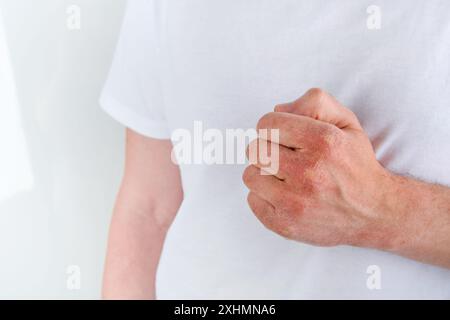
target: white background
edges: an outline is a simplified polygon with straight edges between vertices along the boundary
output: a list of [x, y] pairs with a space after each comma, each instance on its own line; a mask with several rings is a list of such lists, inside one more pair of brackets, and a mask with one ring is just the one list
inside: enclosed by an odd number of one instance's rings
[[[100, 297], [101, 277], [107, 237], [107, 231], [114, 199], [120, 179], [123, 157], [123, 129], [101, 111], [98, 105], [98, 98], [110, 64], [124, 8], [124, 0], [0, 0], [0, 7], [3, 14], [3, 25], [7, 45], [0, 39], [0, 122], [0, 298], [25, 298], [94, 299]], [[81, 30], [68, 29], [67, 21], [71, 16], [66, 12], [70, 5], [78, 5], [81, 10]], [[73, 287], [76, 270], [81, 270], [81, 286], [79, 290]], [[11, 62], [11, 69], [6, 64], [7, 48]], [[15, 89], [11, 86], [14, 77]]]

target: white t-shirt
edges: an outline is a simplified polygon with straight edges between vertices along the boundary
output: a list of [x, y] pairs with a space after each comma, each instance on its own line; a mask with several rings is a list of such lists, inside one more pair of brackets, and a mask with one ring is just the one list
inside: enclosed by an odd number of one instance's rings
[[[205, 127], [223, 130], [230, 128], [253, 128], [262, 115], [272, 110], [275, 104], [294, 100], [311, 87], [322, 87], [355, 112], [372, 141], [379, 161], [391, 171], [446, 185], [450, 185], [450, 2], [445, 0], [379, 0], [374, 7], [371, 1], [349, 0], [345, 1], [269, 0], [227, 1], [195, 0], [130, 0], [112, 69], [100, 102], [106, 111], [125, 125], [145, 135], [156, 138], [169, 138], [178, 127], [193, 130], [195, 121], [201, 121]], [[180, 164], [185, 198], [166, 240], [157, 276], [157, 293], [159, 298], [294, 298], [450, 298], [450, 271], [379, 251], [345, 246], [322, 248], [286, 240], [264, 228], [252, 214], [246, 202], [247, 191], [241, 179], [245, 164], [228, 165]]]

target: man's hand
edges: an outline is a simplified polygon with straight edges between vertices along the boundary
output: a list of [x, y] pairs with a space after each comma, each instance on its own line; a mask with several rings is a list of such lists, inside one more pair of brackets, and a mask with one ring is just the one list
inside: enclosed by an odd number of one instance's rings
[[[279, 129], [279, 171], [273, 175], [262, 174], [264, 167], [257, 162], [251, 164], [244, 172], [243, 179], [249, 190], [248, 203], [259, 220], [269, 229], [287, 238], [320, 246], [351, 245], [393, 251], [404, 255], [442, 265], [450, 265], [450, 251], [443, 257], [429, 257], [425, 252], [417, 253], [413, 247], [419, 236], [430, 246], [433, 241], [425, 235], [432, 228], [440, 228], [431, 224], [430, 208], [423, 208], [427, 213], [414, 214], [412, 207], [421, 207], [425, 202], [421, 199], [424, 194], [432, 195], [436, 187], [413, 180], [409, 181], [386, 170], [377, 160], [371, 144], [354, 113], [340, 104], [331, 96], [319, 89], [312, 89], [295, 102], [277, 106], [274, 112], [265, 115], [258, 122], [257, 129]], [[448, 205], [440, 217], [440, 223], [450, 224], [450, 196], [449, 189], [441, 187]], [[258, 150], [257, 146], [267, 142], [259, 139], [251, 143], [248, 150]], [[444, 231], [441, 244], [450, 244], [450, 235]]]

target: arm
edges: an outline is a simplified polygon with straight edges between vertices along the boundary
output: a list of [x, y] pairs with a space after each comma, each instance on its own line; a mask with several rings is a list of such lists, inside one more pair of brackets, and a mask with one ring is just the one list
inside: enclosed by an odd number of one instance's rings
[[[261, 169], [267, 173], [267, 168], [256, 161], [245, 170], [243, 180], [250, 190], [248, 201], [251, 208], [259, 220], [269, 229], [287, 238], [320, 246], [348, 245], [383, 250], [427, 263], [450, 268], [450, 188], [422, 182], [391, 173], [378, 162], [369, 139], [360, 124], [355, 114], [343, 106], [331, 96], [319, 89], [313, 89], [295, 102], [277, 106], [274, 112], [266, 115], [258, 122], [258, 129], [279, 129], [279, 141], [272, 141], [278, 148], [278, 158], [271, 158], [278, 170], [270, 175], [261, 175]], [[267, 143], [263, 140], [257, 140], [251, 143], [248, 150], [260, 150], [254, 144]], [[251, 155], [249, 159], [258, 159], [260, 155]]]
[[422, 182], [417, 180], [396, 175], [392, 175], [392, 180], [391, 185], [393, 188], [387, 196], [384, 206], [385, 216], [396, 219], [390, 222], [397, 227], [392, 240], [387, 243], [387, 247], [382, 243], [378, 245], [378, 249], [386, 250], [409, 258], [432, 264], [450, 268], [450, 188], [438, 185]]
[[155, 275], [166, 233], [174, 218], [182, 201], [183, 196], [178, 167], [171, 160], [172, 145], [170, 141], [147, 138], [127, 129], [125, 172], [112, 217], [103, 283], [103, 298], [108, 299], [155, 299]]

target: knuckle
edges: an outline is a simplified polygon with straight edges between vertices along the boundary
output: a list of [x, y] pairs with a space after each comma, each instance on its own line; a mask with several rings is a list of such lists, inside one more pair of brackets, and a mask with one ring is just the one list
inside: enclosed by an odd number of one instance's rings
[[260, 220], [263, 225], [266, 225], [268, 220], [270, 220], [270, 219], [272, 215], [272, 211], [270, 207], [266, 204], [261, 202], [261, 200], [254, 193], [250, 192], [247, 198], [247, 201], [250, 208], [254, 215]]
[[249, 159], [250, 164], [255, 164], [258, 154], [258, 139], [253, 139], [248, 145], [246, 149], [246, 154], [248, 161]]
[[254, 174], [253, 170], [251, 166], [248, 166], [244, 171], [242, 177], [242, 179], [245, 185], [247, 186], [251, 186], [254, 179]]
[[332, 125], [327, 125], [322, 128], [320, 133], [319, 134], [319, 142], [318, 146], [321, 147], [322, 151], [326, 154], [324, 155], [329, 155], [329, 153], [337, 144], [339, 140], [341, 132], [338, 128]]
[[247, 196], [247, 202], [249, 206], [254, 213], [257, 213], [255, 212], [256, 206], [256, 197], [254, 193], [253, 192], [249, 192]]
[[283, 229], [281, 228], [280, 228], [279, 224], [273, 221], [267, 220], [261, 220], [261, 221], [263, 225], [266, 229], [275, 233], [280, 234], [280, 229]]
[[284, 109], [286, 105], [284, 104], [277, 104], [276, 106], [275, 104], [274, 111], [276, 112]]
[[253, 192], [250, 191], [247, 195], [247, 201], [249, 204], [252, 203], [254, 198], [253, 199], [254, 195]]
[[318, 102], [312, 109], [310, 112], [311, 115], [309, 115], [313, 118], [317, 120], [326, 119], [326, 111], [325, 111], [322, 103]]
[[266, 229], [273, 232], [281, 235], [286, 237], [289, 235], [286, 233], [287, 229], [287, 225], [280, 217], [280, 213], [276, 211], [272, 213], [273, 214], [258, 217], [258, 218]]
[[250, 167], [246, 167], [248, 168], [245, 168], [244, 173], [242, 175], [242, 181], [244, 181], [245, 185], [248, 186], [250, 184], [251, 180], [251, 176]]
[[294, 233], [292, 229], [293, 228], [288, 225], [286, 226], [280, 226], [276, 231], [279, 235], [288, 240], [293, 238], [293, 235]]
[[327, 94], [323, 89], [319, 88], [312, 88], [307, 91], [307, 96], [312, 100], [319, 104], [322, 100]]
[[[302, 227], [303, 222], [302, 219], [302, 213], [297, 211], [298, 212], [292, 212], [283, 219], [276, 224], [273, 229], [277, 233], [285, 238], [289, 239], [293, 239], [297, 237], [299, 231]], [[279, 213], [279, 215], [283, 215], [283, 213]]]
[[273, 127], [276, 122], [277, 114], [278, 113], [272, 112], [266, 114], [260, 118], [257, 124], [257, 130], [269, 128]]

